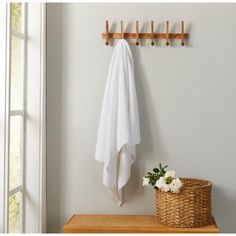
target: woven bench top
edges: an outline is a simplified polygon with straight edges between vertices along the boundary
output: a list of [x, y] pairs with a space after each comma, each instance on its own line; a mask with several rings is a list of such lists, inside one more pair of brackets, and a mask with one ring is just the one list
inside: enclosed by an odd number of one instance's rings
[[64, 233], [219, 233], [219, 229], [218, 229], [214, 219], [212, 217], [212, 223], [207, 226], [196, 228], [175, 228], [166, 226], [160, 223], [159, 222], [156, 216], [146, 215], [82, 215], [78, 214], [72, 216], [70, 220], [64, 225]]

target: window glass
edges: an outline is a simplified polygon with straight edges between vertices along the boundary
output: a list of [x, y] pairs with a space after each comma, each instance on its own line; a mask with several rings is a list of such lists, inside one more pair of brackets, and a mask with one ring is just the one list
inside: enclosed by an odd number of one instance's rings
[[20, 116], [12, 116], [10, 120], [10, 168], [9, 177], [10, 179], [9, 184], [10, 190], [11, 190], [21, 185], [21, 159], [22, 133], [22, 117]]
[[21, 229], [20, 224], [20, 219], [21, 201], [21, 192], [17, 192], [17, 193], [9, 197], [9, 233], [20, 233]]
[[21, 56], [22, 51], [22, 49], [21, 51], [23, 41], [20, 39], [13, 37], [12, 36], [12, 41], [11, 60], [11, 110], [19, 110], [23, 109], [23, 87], [22, 68], [22, 54]]
[[12, 8], [12, 30], [16, 31], [21, 32], [22, 26], [22, 4], [20, 3], [13, 3], [11, 4]]

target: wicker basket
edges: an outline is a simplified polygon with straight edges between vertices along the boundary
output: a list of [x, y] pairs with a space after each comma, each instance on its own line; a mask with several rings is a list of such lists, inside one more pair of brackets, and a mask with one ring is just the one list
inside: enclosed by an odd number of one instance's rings
[[157, 216], [162, 223], [169, 226], [182, 228], [187, 227], [191, 228], [204, 226], [210, 224], [212, 218], [211, 211], [211, 192], [212, 186], [211, 182], [205, 180], [186, 178], [179, 178], [183, 181], [183, 186], [179, 194], [168, 192], [163, 192], [160, 190], [156, 190], [156, 206]]

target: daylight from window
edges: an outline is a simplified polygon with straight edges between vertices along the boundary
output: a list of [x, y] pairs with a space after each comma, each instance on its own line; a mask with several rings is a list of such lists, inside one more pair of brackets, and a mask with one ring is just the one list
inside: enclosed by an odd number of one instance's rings
[[22, 229], [21, 225], [22, 211], [22, 196], [23, 192], [22, 182], [23, 138], [23, 89], [24, 85], [23, 80], [23, 66], [24, 62], [23, 57], [23, 49], [24, 41], [21, 36], [22, 34], [22, 3], [11, 3], [11, 10], [12, 14], [11, 18], [12, 24], [11, 49], [11, 65], [10, 88], [10, 145], [9, 168], [9, 208], [8, 231], [11, 233], [16, 233], [21, 232]]

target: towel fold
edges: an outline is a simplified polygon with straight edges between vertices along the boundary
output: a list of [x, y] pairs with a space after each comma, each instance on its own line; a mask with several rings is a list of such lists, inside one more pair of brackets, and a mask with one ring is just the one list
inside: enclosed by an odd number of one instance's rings
[[136, 158], [135, 145], [140, 143], [140, 132], [139, 117], [135, 85], [134, 76], [134, 67], [133, 58], [128, 43], [123, 39], [118, 41], [113, 53], [109, 69], [103, 102], [98, 133], [95, 157], [96, 160], [104, 163], [103, 178], [103, 183], [112, 191], [114, 200], [118, 205], [122, 205], [122, 189], [130, 179], [131, 167]]

